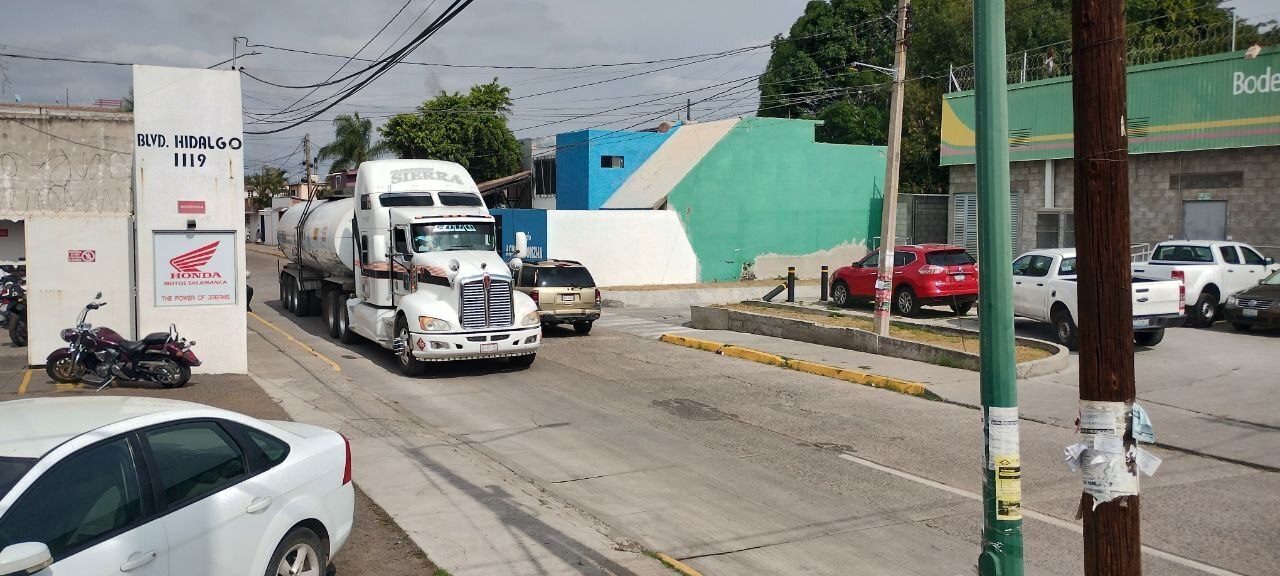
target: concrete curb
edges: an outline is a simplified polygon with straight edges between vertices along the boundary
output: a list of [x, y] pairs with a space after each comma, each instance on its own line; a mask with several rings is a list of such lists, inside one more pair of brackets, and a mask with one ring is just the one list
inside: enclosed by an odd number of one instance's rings
[[687, 576], [703, 576], [701, 573], [678, 560], [664, 553], [657, 553], [655, 555], [659, 561], [676, 571]]
[[929, 393], [926, 384], [855, 371], [833, 366], [791, 358], [747, 348], [712, 341], [669, 334], [665, 334], [660, 337], [660, 341], [668, 343], [765, 364], [813, 374], [861, 385], [889, 390], [903, 394], [925, 398]]

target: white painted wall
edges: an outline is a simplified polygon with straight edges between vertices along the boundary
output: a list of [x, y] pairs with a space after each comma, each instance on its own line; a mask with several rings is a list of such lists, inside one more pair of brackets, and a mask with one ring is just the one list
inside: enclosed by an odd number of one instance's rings
[[600, 210], [584, 211], [555, 210], [547, 213], [547, 253], [549, 257], [576, 260], [587, 266], [599, 286], [616, 286], [695, 283], [697, 279], [697, 258], [676, 213], [669, 211], [604, 211]]
[[0, 263], [17, 264], [19, 260], [26, 257], [24, 225], [23, 221], [0, 220]]
[[[29, 343], [28, 352], [30, 365], [43, 365], [49, 353], [66, 345], [57, 335], [63, 329], [73, 327], [79, 311], [100, 291], [108, 306], [90, 313], [89, 321], [96, 326], [106, 326], [130, 339], [134, 333], [132, 317], [130, 225], [128, 216], [81, 217], [31, 216], [27, 232], [28, 266]], [[93, 250], [92, 261], [71, 261], [69, 251]]]
[[[194, 371], [204, 373], [247, 373], [247, 362], [244, 261], [243, 140], [239, 73], [234, 71], [133, 66], [134, 78], [136, 142], [134, 172], [137, 225], [138, 328], [141, 333], [164, 330], [173, 322], [184, 337], [198, 341], [195, 351], [204, 364]], [[188, 230], [188, 220], [194, 220], [196, 231], [224, 231], [233, 233], [229, 246], [218, 245], [217, 250], [233, 252], [233, 268], [227, 269], [236, 297], [229, 303], [158, 306], [155, 280], [171, 279], [175, 271], [168, 258], [155, 261], [156, 232]], [[180, 146], [178, 134], [209, 138], [215, 145], [214, 150]], [[204, 214], [179, 213], [178, 201], [204, 201]], [[221, 251], [208, 266], [225, 261]], [[175, 154], [189, 154], [197, 157], [193, 165], [191, 156], [175, 159]], [[161, 242], [173, 235], [161, 235]], [[197, 159], [203, 153], [203, 166]], [[220, 140], [226, 147], [215, 147]]]

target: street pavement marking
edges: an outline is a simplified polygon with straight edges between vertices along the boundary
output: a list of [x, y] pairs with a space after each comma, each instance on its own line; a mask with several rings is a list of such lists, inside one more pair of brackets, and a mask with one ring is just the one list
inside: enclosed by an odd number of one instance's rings
[[658, 559], [669, 567], [687, 576], [702, 576], [702, 574], [695, 569], [672, 557], [664, 553], [656, 553]]
[[[840, 453], [840, 458], [883, 472], [968, 499], [980, 502], [984, 499], [979, 494], [938, 482], [883, 465], [846, 453]], [[1217, 576], [1245, 576], [1238, 573], [1206, 564], [1142, 544], [1142, 552], [1193, 569]], [[1024, 517], [1041, 521], [1054, 526], [1082, 534], [1083, 529], [1081, 525], [1023, 507], [1022, 512]]]
[[289, 340], [313, 355], [330, 365], [335, 372], [341, 372], [341, 366], [337, 363], [308, 345], [298, 340], [290, 334], [250, 310], [247, 314], [284, 336]]
[[29, 385], [32, 373], [32, 371], [28, 368], [25, 372], [22, 380], [18, 388], [17, 393], [20, 395], [25, 394]]

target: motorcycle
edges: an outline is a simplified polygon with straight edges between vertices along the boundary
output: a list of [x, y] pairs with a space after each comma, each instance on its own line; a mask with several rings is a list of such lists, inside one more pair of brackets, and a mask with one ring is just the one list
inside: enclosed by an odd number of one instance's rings
[[168, 332], [155, 332], [137, 341], [126, 340], [119, 334], [107, 327], [94, 327], [86, 321], [90, 311], [102, 308], [107, 303], [100, 301], [102, 294], [98, 293], [93, 300], [81, 311], [75, 327], [62, 330], [60, 337], [70, 345], [51, 352], [46, 361], [46, 371], [50, 378], [60, 383], [74, 383], [80, 381], [98, 385], [99, 392], [117, 380], [155, 382], [167, 388], [182, 387], [190, 380], [192, 367], [199, 366], [200, 362], [192, 350], [195, 342], [181, 338], [173, 324]]
[[27, 305], [25, 288], [20, 284], [10, 284], [5, 287], [0, 298], [3, 307], [10, 339], [13, 345], [19, 347], [25, 347], [28, 343], [27, 316]]

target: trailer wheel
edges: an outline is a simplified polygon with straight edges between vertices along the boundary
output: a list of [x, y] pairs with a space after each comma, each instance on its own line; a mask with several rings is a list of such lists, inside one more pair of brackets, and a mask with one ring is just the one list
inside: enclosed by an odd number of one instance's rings
[[284, 287], [282, 294], [282, 299], [284, 303], [285, 309], [291, 313], [297, 314], [296, 302], [297, 304], [295, 284], [290, 280], [285, 280]]

